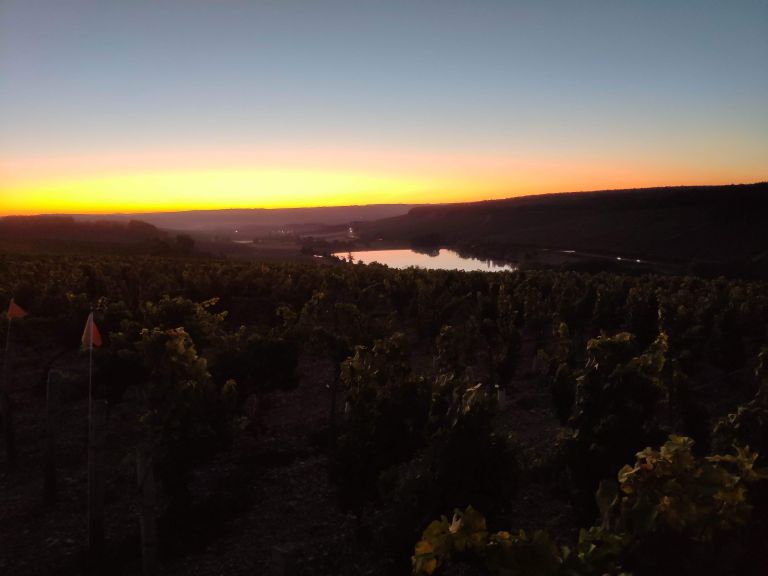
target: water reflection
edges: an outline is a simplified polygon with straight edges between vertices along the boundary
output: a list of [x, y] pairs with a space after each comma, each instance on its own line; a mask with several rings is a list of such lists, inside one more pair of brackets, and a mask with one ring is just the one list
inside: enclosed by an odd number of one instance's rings
[[412, 267], [428, 269], [460, 270], [465, 271], [513, 271], [517, 267], [508, 263], [489, 260], [484, 260], [463, 256], [452, 250], [446, 249], [424, 250], [419, 251], [408, 249], [340, 252], [333, 255], [340, 258], [368, 264], [375, 262], [394, 268], [402, 269]]

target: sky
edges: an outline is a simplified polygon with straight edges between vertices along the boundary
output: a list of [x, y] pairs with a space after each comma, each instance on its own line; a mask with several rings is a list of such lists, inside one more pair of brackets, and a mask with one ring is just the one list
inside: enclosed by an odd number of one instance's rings
[[768, 180], [768, 0], [410, 0], [274, 0], [0, 0], [0, 214], [127, 212], [203, 208], [269, 207], [465, 201], [549, 192], [665, 185], [738, 183]]

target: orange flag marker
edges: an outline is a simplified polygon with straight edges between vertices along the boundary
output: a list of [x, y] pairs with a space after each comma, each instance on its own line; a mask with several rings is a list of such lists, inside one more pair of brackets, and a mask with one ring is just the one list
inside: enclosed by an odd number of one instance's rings
[[102, 344], [102, 340], [101, 335], [94, 321], [92, 311], [89, 315], [82, 337], [82, 344], [84, 348], [100, 347]]
[[13, 297], [10, 301], [9, 307], [7, 313], [7, 318], [8, 320], [24, 318], [28, 313], [15, 303]]

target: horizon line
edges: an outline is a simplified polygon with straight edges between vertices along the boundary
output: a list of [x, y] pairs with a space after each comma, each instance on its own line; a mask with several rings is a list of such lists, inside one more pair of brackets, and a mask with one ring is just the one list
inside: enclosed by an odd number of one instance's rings
[[721, 184], [702, 184], [655, 186], [644, 186], [625, 188], [608, 188], [568, 191], [529, 193], [501, 198], [491, 198], [479, 200], [452, 202], [426, 202], [416, 203], [400, 202], [388, 203], [384, 202], [365, 204], [343, 204], [276, 207], [249, 207], [207, 208], [129, 212], [55, 212], [0, 214], [0, 218], [16, 217], [73, 216], [92, 216], [97, 217], [184, 214], [203, 212], [260, 211], [268, 212], [344, 208], [356, 208], [394, 206], [406, 206], [411, 207], [455, 205], [462, 204], [475, 204], [495, 202], [502, 202], [534, 197], [619, 192], [627, 192], [647, 190], [667, 190], [687, 188], [722, 188], [740, 186], [749, 186], [768, 185], [768, 179], [754, 182], [748, 182]]

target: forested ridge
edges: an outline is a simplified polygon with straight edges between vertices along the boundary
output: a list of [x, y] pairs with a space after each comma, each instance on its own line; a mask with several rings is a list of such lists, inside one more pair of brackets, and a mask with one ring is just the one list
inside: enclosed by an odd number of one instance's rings
[[[246, 263], [180, 258], [22, 255], [0, 254], [0, 304], [13, 298], [29, 315], [13, 323], [6, 390], [13, 404], [17, 463], [1, 472], [0, 572], [10, 574], [80, 573], [85, 565], [83, 521], [87, 355], [77, 348], [90, 309], [105, 341], [93, 354], [95, 398], [108, 400], [106, 542], [108, 574], [141, 573], [134, 460], [137, 448], [152, 456], [159, 489], [157, 511], [161, 573], [430, 574], [596, 575], [609, 574], [763, 574], [768, 561], [767, 491], [768, 414], [768, 283], [735, 279], [549, 271], [478, 273], [394, 269], [345, 263]], [[55, 505], [42, 504], [45, 386], [53, 379], [61, 385], [64, 410], [58, 461], [61, 479]]]
[[478, 202], [414, 207], [405, 215], [365, 224], [359, 229], [363, 238], [408, 241], [427, 237], [441, 245], [454, 244], [478, 255], [516, 260], [520, 248], [531, 247], [580, 251], [685, 264], [698, 273], [735, 275], [760, 274], [765, 278], [768, 237], [765, 215], [768, 211], [768, 184], [762, 183], [725, 186], [689, 186], [551, 194]]

